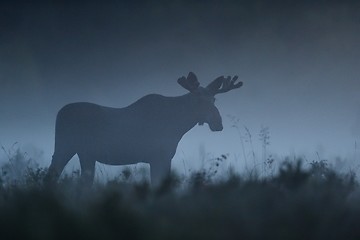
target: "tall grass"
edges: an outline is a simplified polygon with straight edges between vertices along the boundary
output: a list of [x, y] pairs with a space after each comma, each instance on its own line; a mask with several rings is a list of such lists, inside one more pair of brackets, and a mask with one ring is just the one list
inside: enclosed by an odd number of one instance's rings
[[159, 187], [151, 187], [146, 183], [129, 184], [119, 178], [105, 183], [96, 183], [90, 188], [83, 188], [78, 180], [78, 172], [63, 177], [56, 186], [48, 187], [41, 182], [46, 169], [28, 168], [24, 173], [23, 180], [9, 183], [3, 180], [0, 186], [0, 239], [164, 239], [315, 239], [359, 239], [360, 235], [359, 224], [360, 220], [359, 187], [353, 173], [339, 175], [334, 172], [325, 161], [313, 161], [308, 168], [304, 168], [301, 159], [297, 161], [285, 161], [274, 175], [263, 178], [252, 175], [242, 177], [230, 172], [228, 178], [213, 182], [206, 172], [194, 173], [185, 187], [181, 179], [171, 176], [165, 179]]

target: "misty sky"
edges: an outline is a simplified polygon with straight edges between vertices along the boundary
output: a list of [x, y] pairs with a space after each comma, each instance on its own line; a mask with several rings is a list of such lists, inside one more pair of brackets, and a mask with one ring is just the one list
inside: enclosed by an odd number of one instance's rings
[[182, 139], [175, 159], [196, 160], [199, 146], [203, 145], [207, 152], [214, 154], [228, 153], [241, 159], [242, 152], [238, 134], [232, 127], [227, 114], [237, 116], [240, 128], [247, 126], [253, 135], [254, 141], [258, 145], [258, 135], [261, 125], [270, 127], [269, 151], [280, 156], [307, 154], [310, 159], [315, 157], [316, 152], [331, 156], [350, 156], [354, 151], [354, 144], [360, 137], [360, 3], [352, 1], [213, 1], [116, 1], [112, 4], [99, 4], [91, 1], [86, 4], [29, 4], [0, 3], [0, 143], [6, 147], [16, 142], [27, 148], [34, 148], [44, 152], [43, 158], [46, 165], [50, 162], [54, 141], [54, 128], [56, 113], [65, 104], [77, 101], [87, 101], [114, 107], [124, 107], [146, 94], [153, 93], [174, 96], [186, 93], [175, 81], [192, 70], [204, 85], [221, 75], [238, 75], [245, 84], [241, 89], [217, 96], [216, 104], [222, 114], [224, 122], [224, 132], [212, 133], [207, 126], [195, 128]]

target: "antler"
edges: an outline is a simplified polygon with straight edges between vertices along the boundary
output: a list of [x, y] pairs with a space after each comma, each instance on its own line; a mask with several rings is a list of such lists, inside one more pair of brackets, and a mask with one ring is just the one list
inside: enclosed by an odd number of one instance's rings
[[192, 92], [196, 91], [200, 85], [200, 84], [197, 79], [196, 75], [193, 72], [189, 72], [188, 76], [185, 78], [184, 76], [178, 79], [177, 82], [183, 87], [189, 91]]
[[233, 89], [240, 88], [243, 84], [243, 82], [235, 82], [238, 80], [238, 76], [234, 76], [232, 79], [230, 75], [226, 78], [223, 76], [221, 76], [216, 79], [207, 86], [207, 88], [210, 92], [214, 94], [223, 93], [227, 92]]

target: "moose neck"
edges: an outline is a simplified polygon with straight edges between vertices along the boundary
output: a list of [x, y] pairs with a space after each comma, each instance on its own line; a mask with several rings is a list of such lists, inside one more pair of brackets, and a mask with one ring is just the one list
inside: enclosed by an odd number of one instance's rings
[[173, 126], [175, 130], [176, 128], [178, 132], [181, 136], [183, 135], [191, 129], [198, 123], [199, 119], [199, 110], [197, 106], [197, 102], [195, 97], [190, 94], [186, 94], [181, 96], [175, 97], [173, 97], [174, 108], [173, 116], [169, 116], [173, 119], [174, 126]]
[[[196, 96], [195, 96], [190, 93], [181, 96], [171, 97], [167, 97], [157, 94], [150, 94], [140, 99], [131, 105], [125, 108], [126, 111], [130, 111], [126, 114], [136, 117], [141, 116], [147, 120], [146, 128], [155, 133], [171, 137], [175, 139], [179, 139], [187, 132], [197, 124], [199, 120], [199, 115], [200, 109], [199, 109]], [[118, 114], [123, 114], [121, 110]]]

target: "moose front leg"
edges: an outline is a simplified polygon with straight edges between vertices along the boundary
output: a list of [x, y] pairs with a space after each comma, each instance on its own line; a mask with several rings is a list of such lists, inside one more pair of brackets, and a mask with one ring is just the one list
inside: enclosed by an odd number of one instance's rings
[[171, 161], [169, 160], [162, 160], [164, 161], [160, 161], [152, 162], [150, 165], [151, 181], [151, 185], [156, 187], [159, 186], [162, 181], [169, 175], [170, 175], [171, 167]]

